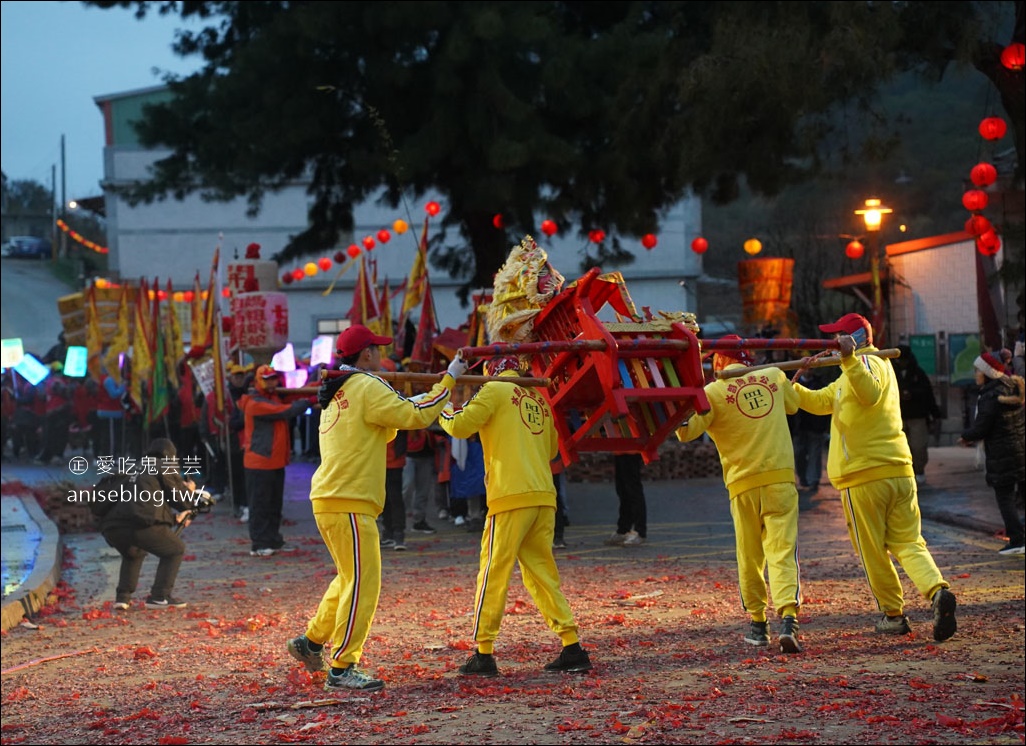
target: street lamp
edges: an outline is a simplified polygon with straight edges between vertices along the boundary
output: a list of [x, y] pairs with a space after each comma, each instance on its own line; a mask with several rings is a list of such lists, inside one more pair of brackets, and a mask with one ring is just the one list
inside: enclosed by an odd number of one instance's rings
[[881, 200], [874, 198], [865, 199], [865, 207], [854, 212], [863, 217], [869, 240], [871, 279], [872, 299], [871, 322], [876, 340], [882, 340], [884, 336], [884, 325], [885, 317], [880, 272], [880, 254], [879, 235], [883, 215], [891, 213], [891, 209], [883, 206]]

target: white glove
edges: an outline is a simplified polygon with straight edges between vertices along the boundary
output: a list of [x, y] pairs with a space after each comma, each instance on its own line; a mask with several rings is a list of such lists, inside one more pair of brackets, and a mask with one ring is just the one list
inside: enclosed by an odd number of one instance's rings
[[465, 374], [468, 368], [467, 362], [463, 359], [462, 354], [458, 351], [456, 355], [447, 368], [447, 372], [455, 379], [456, 379]]

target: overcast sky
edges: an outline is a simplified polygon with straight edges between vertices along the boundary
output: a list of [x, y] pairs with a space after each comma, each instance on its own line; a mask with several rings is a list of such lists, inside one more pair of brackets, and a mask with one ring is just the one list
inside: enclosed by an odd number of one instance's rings
[[159, 72], [188, 73], [199, 67], [198, 60], [178, 58], [170, 51], [175, 29], [183, 25], [178, 15], [161, 17], [152, 12], [140, 22], [131, 9], [86, 7], [83, 3], [24, 0], [3, 0], [0, 4], [0, 153], [4, 175], [10, 180], [32, 179], [50, 187], [54, 166], [58, 199], [61, 191], [61, 138], [64, 134], [67, 199], [99, 195], [102, 176], [103, 120], [94, 97], [161, 85]]

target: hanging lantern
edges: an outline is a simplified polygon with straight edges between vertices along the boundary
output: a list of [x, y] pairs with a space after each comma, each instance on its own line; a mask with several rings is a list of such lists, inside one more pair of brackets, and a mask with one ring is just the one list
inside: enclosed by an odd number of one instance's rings
[[291, 272], [285, 271], [282, 276], [281, 280], [283, 284], [287, 285], [291, 284], [294, 280]]
[[221, 293], [223, 298], [230, 298], [232, 294], [232, 290], [228, 287], [223, 287]]
[[377, 236], [378, 241], [382, 244], [386, 244], [391, 240], [391, 235], [388, 230], [384, 229], [378, 231]]
[[178, 303], [184, 302], [184, 291], [176, 291], [172, 293], [172, 298], [174, 302], [180, 302]]
[[759, 253], [762, 249], [762, 244], [757, 238], [750, 238], [744, 242], [743, 247], [746, 253], [753, 256]]
[[860, 259], [864, 254], [865, 248], [863, 244], [856, 239], [848, 243], [845, 249], [845, 253], [848, 258], [854, 260]]
[[540, 227], [542, 231], [546, 236], [550, 237], [556, 233], [558, 229], [558, 225], [554, 221], [550, 219], [546, 219], [541, 223]]
[[309, 262], [304, 265], [303, 269], [305, 276], [311, 277], [317, 274], [318, 268], [316, 264], [312, 262]]
[[333, 257], [335, 262], [339, 264], [343, 264], [346, 260], [347, 256], [345, 252], [341, 250], [339, 250], [334, 253]]
[[156, 298], [161, 301], [163, 301], [167, 300], [167, 295], [166, 291], [162, 290], [158, 290], [156, 294]]
[[649, 233], [644, 235], [641, 239], [641, 243], [645, 249], [650, 250], [656, 246], [658, 242], [657, 237], [653, 234]]
[[606, 236], [605, 232], [599, 229], [594, 229], [588, 232], [589, 239], [592, 243], [599, 244], [603, 242]]
[[977, 212], [986, 208], [989, 201], [989, 197], [987, 193], [981, 190], [975, 189], [966, 191], [963, 195], [962, 202], [965, 208], [971, 212]]
[[1006, 68], [1010, 70], [1017, 71], [1022, 70], [1026, 64], [1026, 46], [1022, 43], [1013, 43], [1004, 48], [1000, 56], [1001, 64]]
[[393, 224], [393, 229], [397, 235], [401, 235], [405, 233], [408, 229], [408, 225], [405, 221], [401, 219], [397, 219]]
[[365, 236], [362, 241], [362, 244], [367, 251], [372, 251], [376, 244], [374, 238], [370, 236]]
[[360, 248], [355, 244], [350, 244], [346, 251], [349, 257], [356, 258], [360, 253]]
[[996, 232], [991, 229], [976, 237], [976, 246], [978, 251], [985, 256], [993, 256], [1000, 250], [1001, 244], [1000, 239]]
[[498, 213], [493, 216], [492, 221], [493, 226], [497, 229], [501, 230], [505, 228], [504, 220], [501, 213]]
[[998, 140], [1004, 137], [1007, 131], [1007, 125], [1001, 117], [992, 116], [983, 119], [980, 124], [978, 129], [981, 136], [986, 140], [991, 141]]
[[996, 169], [991, 163], [981, 162], [972, 168], [970, 175], [971, 180], [974, 185], [981, 187], [989, 186], [995, 182], [997, 174]]
[[323, 257], [318, 260], [317, 265], [321, 271], [326, 272], [331, 268], [332, 264], [332, 260], [327, 257]]
[[292, 276], [295, 281], [300, 281], [306, 276], [302, 268], [297, 268], [292, 271]]
[[183, 296], [184, 301], [189, 303], [193, 302], [195, 296], [194, 291], [190, 290], [186, 290], [188, 291], [184, 291]]
[[993, 226], [987, 218], [981, 215], [973, 215], [966, 222], [964, 228], [966, 233], [978, 237], [987, 232], [992, 230]]
[[440, 211], [440, 205], [434, 201], [430, 201], [425, 205], [425, 209], [429, 215], [433, 217], [437, 215]]
[[694, 253], [698, 254], [702, 254], [706, 252], [708, 248], [708, 241], [701, 237], [696, 237], [691, 243], [691, 248]]

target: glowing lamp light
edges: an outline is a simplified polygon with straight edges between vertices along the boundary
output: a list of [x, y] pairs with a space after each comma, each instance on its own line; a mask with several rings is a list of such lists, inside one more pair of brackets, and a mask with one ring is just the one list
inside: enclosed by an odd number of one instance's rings
[[367, 236], [362, 239], [362, 244], [367, 251], [371, 251], [375, 247], [376, 243], [372, 236]]
[[605, 232], [599, 229], [590, 230], [588, 236], [592, 243], [599, 244], [603, 242], [606, 236]]
[[425, 209], [428, 214], [433, 217], [437, 215], [440, 211], [440, 205], [435, 201], [430, 201], [425, 205]]
[[964, 228], [966, 232], [973, 236], [978, 237], [989, 231], [994, 230], [991, 222], [985, 217], [981, 215], [973, 215], [966, 222]]
[[292, 271], [292, 276], [295, 281], [301, 281], [305, 276], [304, 270], [301, 268], [297, 268]]
[[865, 247], [859, 240], [853, 240], [846, 245], [845, 254], [849, 259], [856, 260], [862, 257], [865, 251]]
[[401, 219], [397, 219], [393, 224], [393, 228], [394, 232], [398, 235], [402, 235], [407, 231], [409, 226], [405, 221]]
[[657, 245], [658, 241], [657, 237], [653, 234], [649, 233], [644, 235], [641, 240], [641, 244], [645, 249], [650, 250], [654, 248]]
[[378, 231], [377, 236], [378, 242], [382, 244], [386, 244], [391, 240], [391, 235], [388, 230], [384, 229]]
[[981, 162], [972, 168], [970, 174], [970, 178], [973, 184], [979, 187], [989, 186], [995, 182], [997, 174], [996, 169], [991, 163]]
[[702, 237], [696, 237], [691, 243], [691, 248], [694, 253], [698, 254], [702, 254], [706, 252], [709, 245], [707, 240]]
[[991, 141], [998, 140], [1004, 137], [1007, 131], [1007, 124], [1002, 118], [993, 116], [982, 119], [978, 129], [981, 136], [986, 140]]
[[883, 206], [881, 200], [874, 198], [865, 199], [865, 205], [864, 209], [855, 210], [855, 214], [863, 217], [867, 231], [879, 231], [881, 224], [883, 215], [893, 213], [892, 209]]
[[753, 256], [762, 251], [762, 242], [755, 238], [750, 238], [743, 243], [743, 248], [746, 253]]
[[550, 219], [546, 219], [541, 223], [540, 227], [542, 231], [546, 236], [550, 237], [558, 231], [558, 227], [555, 221]]
[[501, 230], [505, 228], [504, 218], [501, 213], [496, 213], [492, 219], [492, 224], [496, 229]]
[[332, 264], [332, 260], [327, 257], [323, 257], [318, 260], [317, 265], [320, 270], [326, 272], [331, 268]]
[[356, 258], [360, 253], [360, 248], [355, 244], [350, 244], [347, 248], [346, 252], [350, 258]]
[[1007, 69], [1015, 71], [1022, 70], [1026, 64], [1026, 46], [1022, 43], [1013, 43], [1004, 48], [1000, 56], [1001, 64]]
[[989, 197], [987, 193], [981, 190], [967, 190], [963, 195], [962, 200], [963, 206], [971, 212], [977, 212], [986, 208], [989, 202]]
[[994, 230], [989, 230], [976, 237], [976, 248], [983, 256], [994, 256], [1000, 249], [1001, 245], [1000, 238]]

